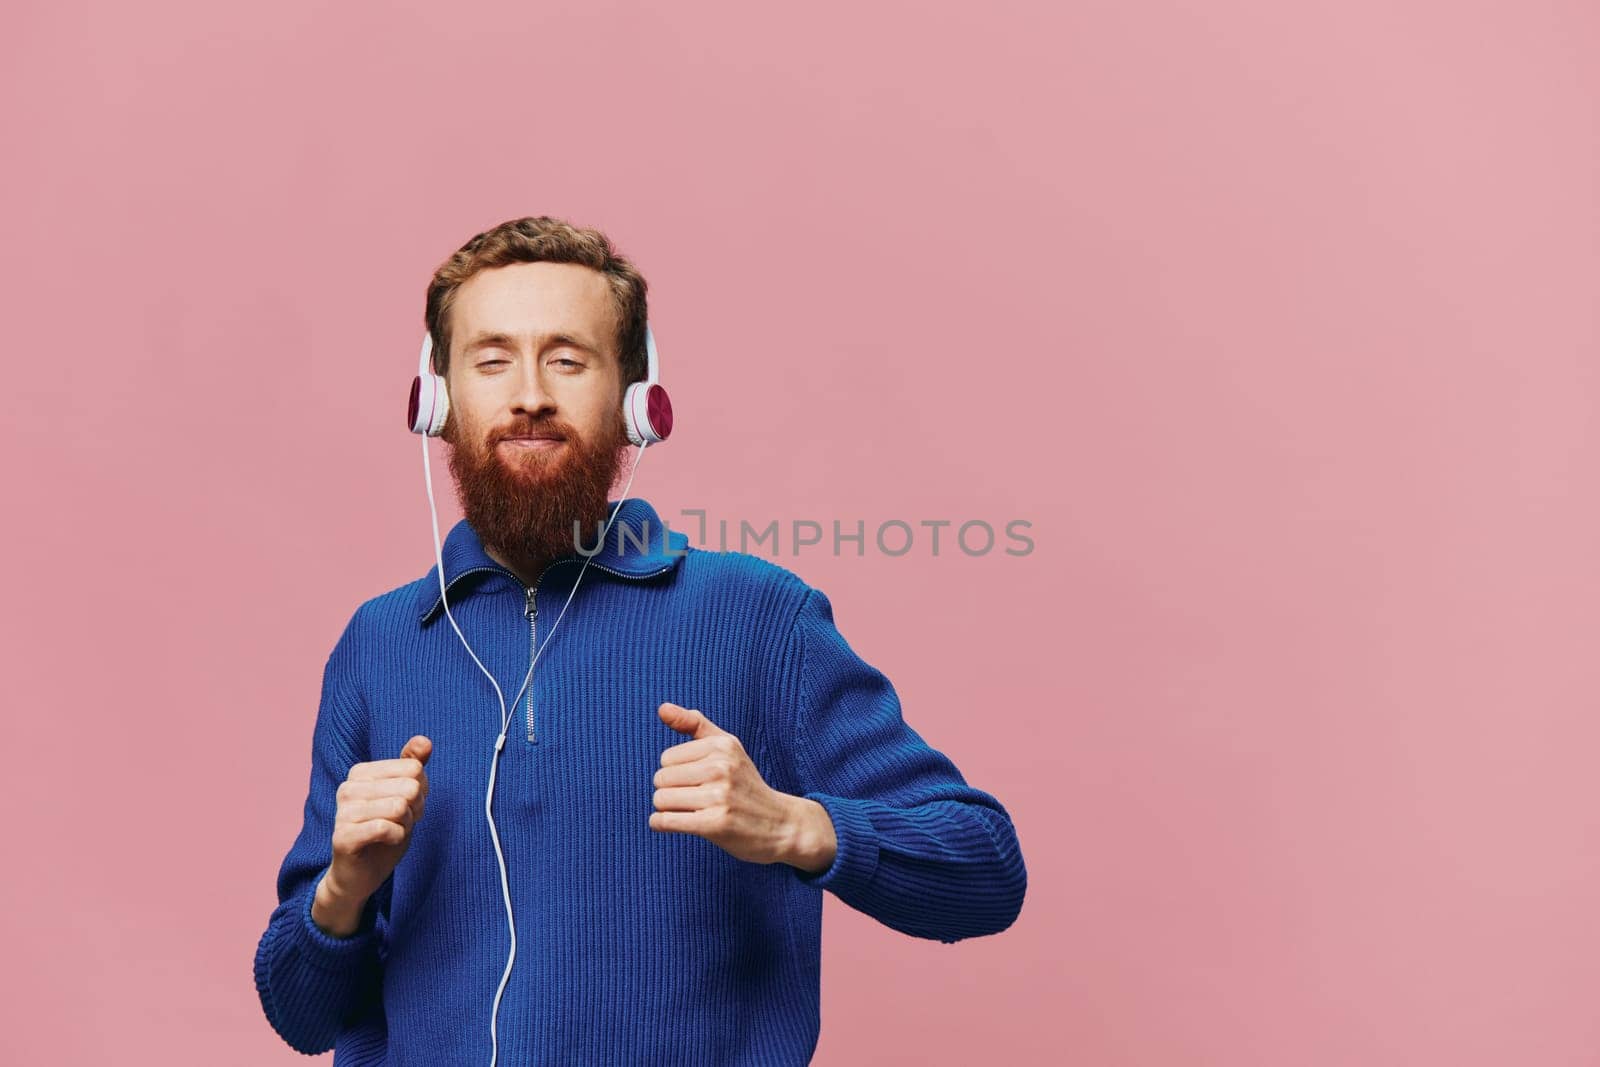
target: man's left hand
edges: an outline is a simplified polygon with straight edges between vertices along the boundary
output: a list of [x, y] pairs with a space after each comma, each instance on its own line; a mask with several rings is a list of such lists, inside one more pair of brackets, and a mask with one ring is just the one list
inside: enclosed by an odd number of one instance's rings
[[673, 729], [692, 738], [665, 750], [653, 781], [656, 788], [649, 826], [658, 831], [688, 833], [703, 837], [739, 859], [759, 863], [784, 862], [814, 874], [831, 866], [838, 846], [831, 820], [821, 803], [772, 789], [766, 784], [737, 737], [713, 724], [701, 711], [666, 702], [659, 705], [658, 714]]

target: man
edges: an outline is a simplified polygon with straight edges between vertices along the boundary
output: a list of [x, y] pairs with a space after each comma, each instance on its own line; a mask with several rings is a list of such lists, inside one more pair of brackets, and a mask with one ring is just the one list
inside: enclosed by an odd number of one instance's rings
[[[828, 598], [786, 569], [753, 555], [692, 549], [643, 499], [626, 499], [586, 570], [627, 445], [620, 409], [625, 386], [644, 377], [645, 281], [602, 234], [544, 217], [511, 221], [475, 237], [440, 267], [428, 290], [426, 320], [449, 401], [445, 438], [465, 517], [450, 530], [441, 555], [451, 617], [513, 707], [502, 751], [499, 701], [442, 611], [438, 569], [360, 605], [326, 663], [302, 828], [279, 869], [277, 905], [255, 955], [255, 983], [270, 1025], [299, 1052], [335, 1051], [335, 1064], [806, 1064], [819, 1040], [821, 890], [907, 935], [950, 942], [1005, 930], [1020, 911], [1027, 875], [1009, 814], [905, 723], [891, 683], [856, 654], [835, 627]], [[491, 809], [503, 856], [511, 923], [484, 799], [495, 767]], [[540, 657], [526, 689], [517, 692], [536, 648]], [[558, 631], [548, 630], [574, 592]]]

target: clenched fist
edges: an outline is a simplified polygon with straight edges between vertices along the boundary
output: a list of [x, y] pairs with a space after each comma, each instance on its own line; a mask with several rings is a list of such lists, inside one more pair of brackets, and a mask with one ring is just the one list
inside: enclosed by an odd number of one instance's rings
[[425, 765], [432, 751], [431, 739], [418, 734], [407, 742], [398, 758], [354, 764], [336, 792], [337, 808], [332, 838], [332, 863], [317, 887], [312, 909], [313, 922], [332, 937], [348, 937], [356, 931], [365, 902], [394, 870], [409, 847], [413, 825], [422, 816], [429, 785]]

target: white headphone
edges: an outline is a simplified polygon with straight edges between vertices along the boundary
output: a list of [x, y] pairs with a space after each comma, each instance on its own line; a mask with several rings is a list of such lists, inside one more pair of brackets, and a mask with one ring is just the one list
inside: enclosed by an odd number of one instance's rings
[[[647, 321], [645, 331], [647, 358], [646, 380], [628, 385], [622, 401], [623, 414], [629, 439], [635, 445], [657, 444], [669, 437], [673, 422], [672, 408], [667, 393], [659, 383], [658, 355], [651, 328]], [[438, 437], [443, 431], [450, 408], [445, 379], [433, 372], [430, 364], [433, 345], [431, 331], [425, 334], [421, 350], [418, 373], [411, 387], [408, 404], [407, 425], [412, 432]]]

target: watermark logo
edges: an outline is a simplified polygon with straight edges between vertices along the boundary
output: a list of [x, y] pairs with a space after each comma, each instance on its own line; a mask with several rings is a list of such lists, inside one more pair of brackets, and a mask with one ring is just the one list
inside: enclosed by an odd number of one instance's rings
[[[715, 549], [776, 558], [796, 558], [804, 553], [865, 556], [870, 551], [894, 558], [916, 553], [937, 557], [958, 552], [971, 558], [990, 555], [1027, 556], [1034, 551], [1031, 520], [1017, 518], [995, 523], [980, 519], [883, 520], [870, 530], [866, 519], [817, 521], [812, 519], [770, 520], [761, 525], [739, 518], [730, 538], [730, 520], [717, 519]], [[618, 522], [615, 541], [618, 554], [627, 554], [629, 541], [640, 554], [651, 552], [651, 523], [647, 520], [638, 527]], [[705, 550], [714, 547], [707, 539], [711, 529], [706, 509], [682, 509], [679, 514], [695, 519], [695, 533], [688, 538], [693, 546]], [[603, 549], [603, 524], [597, 522], [593, 544], [586, 544], [578, 522], [574, 522], [574, 548], [583, 557], [593, 557]], [[687, 552], [673, 550], [670, 541], [671, 523], [662, 520], [664, 554], [682, 556]]]

